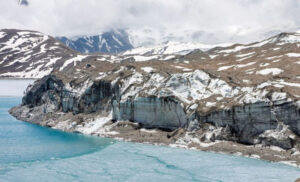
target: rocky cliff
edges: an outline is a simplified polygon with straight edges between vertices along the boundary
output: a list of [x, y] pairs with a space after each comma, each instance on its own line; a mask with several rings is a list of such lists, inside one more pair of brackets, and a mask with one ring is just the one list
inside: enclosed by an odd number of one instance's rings
[[[123, 138], [144, 142], [161, 143], [200, 148], [213, 146], [220, 151], [230, 150], [239, 151], [235, 146], [245, 147], [242, 151], [246, 153], [247, 146], [262, 146], [259, 151], [252, 147], [254, 152], [259, 153], [269, 147], [279, 147], [280, 156], [288, 156], [293, 159], [299, 156], [300, 115], [299, 108], [300, 104], [298, 92], [300, 91], [299, 69], [299, 34], [282, 34], [264, 41], [247, 45], [235, 45], [223, 48], [215, 48], [206, 52], [196, 51], [189, 54], [165, 60], [151, 60], [137, 61], [125, 59], [118, 61], [91, 59], [79, 62], [75, 66], [66, 68], [62, 71], [54, 71], [49, 75], [37, 81], [28, 88], [21, 105], [10, 110], [11, 114], [22, 120], [69, 131]], [[229, 148], [219, 142], [232, 142]]]

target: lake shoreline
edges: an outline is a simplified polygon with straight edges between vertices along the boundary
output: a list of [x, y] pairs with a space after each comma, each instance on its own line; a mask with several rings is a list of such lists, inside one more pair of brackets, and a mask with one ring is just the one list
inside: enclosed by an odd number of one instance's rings
[[[26, 115], [27, 109], [13, 108], [8, 112], [15, 117], [20, 120], [68, 132], [72, 132], [95, 136], [106, 137], [129, 142], [140, 143], [145, 143], [155, 145], [159, 145], [203, 151], [219, 153], [258, 159], [272, 162], [283, 163], [295, 167], [300, 168], [300, 152], [294, 148], [289, 150], [286, 150], [276, 146], [264, 146], [260, 144], [254, 145], [246, 145], [234, 141], [216, 140], [213, 142], [201, 141], [197, 131], [187, 131], [186, 129], [180, 128], [173, 131], [166, 131], [155, 128], [145, 128], [137, 123], [135, 123], [128, 121], [123, 121], [113, 122], [107, 118], [102, 118], [104, 123], [95, 130], [93, 129], [94, 125], [89, 122], [85, 122], [79, 124], [71, 113], [59, 113], [48, 115], [46, 119], [39, 120], [43, 122], [37, 122], [38, 120], [30, 120]], [[85, 120], [88, 121], [92, 118], [97, 118], [94, 113], [89, 115], [85, 115]]]
[[[272, 180], [279, 181], [295, 181], [300, 175], [300, 169], [290, 165], [267, 161], [262, 159], [258, 160], [254, 155], [244, 157], [238, 153], [216, 152], [207, 147], [202, 149], [197, 148], [190, 145], [181, 145], [172, 143], [172, 139], [184, 132], [183, 130], [171, 131], [165, 131], [157, 129], [146, 129], [134, 123], [126, 121], [116, 122], [108, 121], [94, 131], [93, 126], [86, 123], [81, 123], [82, 127], [71, 122], [62, 122], [62, 125], [56, 125], [55, 122], [39, 123], [18, 121], [12, 118], [7, 111], [13, 106], [20, 102], [20, 98], [2, 98], [2, 104], [5, 108], [4, 112], [0, 113], [10, 120], [4, 120], [6, 126], [10, 126], [9, 135], [20, 139], [13, 140], [21, 143], [7, 146], [7, 140], [2, 138], [2, 148], [6, 150], [9, 155], [14, 154], [11, 149], [18, 148], [15, 152], [20, 153], [15, 160], [30, 159], [30, 156], [47, 157], [48, 161], [37, 158], [37, 162], [29, 162], [24, 169], [23, 165], [15, 165], [12, 170], [10, 164], [5, 164], [8, 155], [2, 154], [4, 164], [0, 165], [1, 170], [11, 169], [6, 172], [0, 174], [0, 178], [5, 181], [22, 181], [24, 175], [28, 176], [25, 181], [47, 180], [54, 181], [66, 180], [68, 181], [85, 180], [92, 181], [96, 178], [102, 181], [114, 181], [128, 175], [132, 177], [137, 177], [129, 181], [135, 181], [134, 179], [149, 179], [146, 181], [165, 181], [172, 179], [172, 181], [200, 181], [210, 179], [210, 181], [236, 181], [236, 179], [244, 181], [268, 181]], [[14, 127], [15, 124], [23, 127], [23, 135], [18, 135], [19, 129]], [[85, 153], [85, 151], [95, 150], [100, 142], [99, 151]], [[215, 141], [215, 146], [224, 143], [219, 141]], [[69, 141], [70, 137], [73, 138], [75, 143]], [[164, 176], [156, 172], [164, 172]], [[185, 177], [178, 180], [178, 176]], [[42, 151], [37, 150], [41, 146]], [[61, 152], [58, 156], [57, 150]], [[32, 137], [29, 141], [27, 137]], [[84, 151], [84, 155], [79, 154]], [[173, 136], [166, 140], [169, 136]], [[150, 174], [151, 178], [147, 178]]]

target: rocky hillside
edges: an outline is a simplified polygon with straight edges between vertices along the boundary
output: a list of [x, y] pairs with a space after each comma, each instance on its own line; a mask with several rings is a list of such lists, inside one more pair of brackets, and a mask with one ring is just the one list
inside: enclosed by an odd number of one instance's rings
[[53, 70], [59, 68], [64, 65], [64, 63], [71, 59], [78, 59], [83, 57], [76, 52], [68, 48], [62, 44], [52, 37], [35, 31], [31, 31], [8, 29], [0, 30], [0, 77], [28, 78], [40, 78], [44, 76], [49, 74]]
[[197, 50], [185, 55], [178, 55], [171, 57], [162, 57], [171, 55], [148, 55], [138, 59], [131, 55], [111, 56], [100, 58], [94, 57], [65, 67], [63, 71], [57, 70], [38, 81], [28, 89], [21, 106], [12, 109], [11, 113], [19, 119], [65, 130], [92, 134], [126, 138], [149, 142], [154, 134], [143, 139], [139, 139], [140, 133], [129, 133], [142, 128], [158, 128], [162, 131], [171, 132], [162, 137], [155, 138], [155, 142], [192, 147], [208, 147], [222, 141], [230, 141], [238, 144], [257, 145], [265, 147], [275, 146], [293, 153], [297, 152], [294, 157], [298, 163], [300, 131], [300, 100], [300, 35], [296, 33], [283, 33], [262, 41], [245, 45], [238, 44], [227, 47], [217, 47], [204, 52]]
[[79, 62], [89, 60], [105, 61], [118, 63], [125, 60], [128, 61], [135, 61], [160, 60], [166, 60], [171, 59], [177, 56], [177, 54], [173, 55], [164, 53], [160, 54], [159, 53], [153, 54], [145, 54], [142, 52], [113, 55], [109, 54], [83, 54], [73, 50], [63, 44], [52, 37], [35, 31], [4, 29], [0, 31], [0, 78], [41, 78], [55, 70], [63, 71], [66, 68], [75, 66]]
[[118, 53], [126, 51], [132, 49], [133, 47], [130, 42], [129, 39], [127, 32], [123, 30], [111, 30], [113, 31], [106, 32], [100, 35], [88, 36], [77, 37], [72, 39], [65, 37], [57, 37], [58, 41], [59, 40], [67, 46], [72, 49], [82, 53]]

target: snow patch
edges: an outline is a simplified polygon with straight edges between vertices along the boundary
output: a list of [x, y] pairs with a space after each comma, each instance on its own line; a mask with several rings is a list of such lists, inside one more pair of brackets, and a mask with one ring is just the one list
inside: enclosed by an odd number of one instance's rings
[[145, 56], [137, 55], [132, 57], [134, 58], [136, 62], [149, 61], [149, 60], [158, 59], [159, 57], [157, 55], [153, 56]]
[[251, 55], [255, 54], [255, 52], [249, 52], [251, 53], [239, 54], [235, 56], [240, 58], [248, 56], [249, 57], [250, 56], [251, 58], [250, 54]]
[[241, 68], [253, 65], [257, 62], [249, 62], [251, 63], [243, 64], [236, 65], [236, 67]]
[[278, 68], [267, 68], [256, 72], [256, 74], [265, 75], [270, 75], [268, 74], [277, 75], [283, 72], [283, 70]]
[[85, 55], [77, 55], [77, 56], [72, 58], [65, 61], [63, 65], [59, 70], [61, 71], [70, 64], [73, 63], [75, 67], [77, 63], [77, 62], [81, 62], [84, 58], [89, 57]]
[[102, 128], [103, 130], [103, 125], [108, 122], [112, 119], [112, 111], [108, 116], [104, 117], [103, 117], [100, 116], [96, 117], [94, 121], [90, 121], [86, 122], [84, 126], [80, 127], [80, 125], [77, 129], [77, 131], [78, 131], [84, 134], [88, 134], [90, 135], [94, 133], [99, 132]]
[[231, 65], [229, 66], [225, 66], [219, 67], [218, 71], [226, 70], [235, 66]]
[[151, 67], [142, 67], [141, 69], [146, 72], [149, 73], [155, 71], [155, 69]]
[[300, 57], [300, 53], [287, 53], [286, 55], [289, 57]]
[[150, 129], [152, 130], [143, 128], [141, 129], [140, 130], [140, 131], [148, 133], [155, 133], [158, 132], [154, 129]]

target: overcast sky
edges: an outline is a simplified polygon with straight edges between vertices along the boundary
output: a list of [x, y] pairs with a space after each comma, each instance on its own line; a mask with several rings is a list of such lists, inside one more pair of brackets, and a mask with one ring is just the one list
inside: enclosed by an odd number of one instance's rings
[[[19, 6], [16, 0], [0, 0], [0, 28], [12, 28], [37, 30], [54, 36], [61, 35], [73, 36], [75, 35], [94, 34], [114, 28], [128, 28], [132, 30], [138, 30], [149, 28], [157, 32], [152, 35], [159, 39], [162, 34], [181, 39], [188, 37], [187, 40], [191, 40], [211, 42], [229, 42], [236, 39], [242, 42], [281, 31], [294, 31], [300, 28], [300, 0], [29, 0], [29, 6]], [[145, 31], [140, 31], [140, 33], [145, 33]]]

